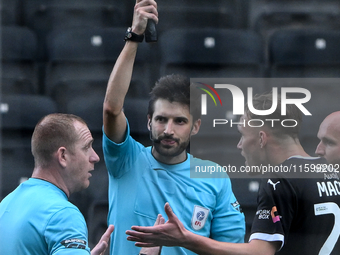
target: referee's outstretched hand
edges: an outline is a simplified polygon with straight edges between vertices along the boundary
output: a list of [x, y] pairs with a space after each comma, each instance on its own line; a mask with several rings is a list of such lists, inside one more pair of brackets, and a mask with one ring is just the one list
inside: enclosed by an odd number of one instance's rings
[[168, 217], [168, 221], [164, 224], [159, 225], [150, 227], [133, 226], [131, 227], [132, 231], [130, 230], [126, 231], [126, 234], [129, 235], [127, 239], [130, 241], [136, 241], [135, 245], [139, 247], [144, 247], [167, 246], [182, 246], [186, 239], [186, 233], [189, 231], [185, 229], [183, 224], [174, 213], [168, 202], [166, 203], [164, 208], [166, 213]]
[[[152, 247], [148, 248], [144, 247], [142, 248], [139, 254], [144, 255], [159, 255], [161, 254], [162, 246], [158, 246], [156, 247]], [[154, 226], [155, 226], [159, 225], [164, 224], [165, 221], [161, 214], [159, 214], [154, 224]]]
[[112, 225], [110, 225], [106, 231], [102, 236], [100, 240], [96, 246], [92, 249], [91, 254], [92, 255], [104, 255], [105, 252], [108, 246], [109, 240], [110, 240], [110, 236], [114, 229], [114, 226]]

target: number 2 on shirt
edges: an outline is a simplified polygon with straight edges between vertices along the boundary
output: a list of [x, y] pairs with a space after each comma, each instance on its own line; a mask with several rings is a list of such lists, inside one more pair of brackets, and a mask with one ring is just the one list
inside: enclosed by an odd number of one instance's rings
[[332, 202], [326, 202], [328, 203], [323, 203], [315, 204], [314, 207], [314, 212], [316, 216], [328, 214], [333, 214], [335, 218], [333, 228], [330, 234], [321, 249], [319, 253], [319, 255], [327, 255], [331, 253], [339, 237], [340, 233], [340, 209], [338, 205], [336, 203]]

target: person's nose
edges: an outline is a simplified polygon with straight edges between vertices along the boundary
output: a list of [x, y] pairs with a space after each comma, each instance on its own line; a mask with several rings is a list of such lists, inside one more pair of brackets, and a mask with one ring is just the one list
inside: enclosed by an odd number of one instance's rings
[[166, 123], [164, 131], [164, 134], [169, 135], [173, 135], [174, 133], [174, 122], [171, 120], [170, 120]]
[[241, 137], [237, 145], [237, 149], [242, 150], [242, 137]]
[[90, 157], [90, 162], [95, 163], [99, 162], [100, 160], [100, 158], [93, 148], [92, 149], [93, 153], [92, 154]]
[[317, 147], [315, 153], [320, 156], [324, 156], [325, 152], [324, 146], [322, 142], [320, 140], [320, 142]]

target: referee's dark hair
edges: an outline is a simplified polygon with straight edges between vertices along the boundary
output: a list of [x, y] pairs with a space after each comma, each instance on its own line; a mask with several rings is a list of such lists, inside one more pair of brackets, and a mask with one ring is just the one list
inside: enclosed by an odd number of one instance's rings
[[[299, 108], [294, 104], [286, 104], [286, 115], [281, 115], [281, 98], [280, 94], [278, 94], [276, 110], [272, 114], [268, 115], [256, 115], [250, 111], [248, 105], [245, 106], [245, 114], [248, 119], [259, 119], [263, 121], [264, 125], [270, 128], [271, 132], [277, 137], [281, 137], [285, 135], [288, 135], [294, 138], [298, 138], [302, 121], [302, 114]], [[265, 93], [263, 94], [258, 94], [253, 97], [253, 107], [258, 110], [267, 110], [271, 108], [273, 103], [273, 93]], [[284, 120], [287, 122], [284, 126], [280, 123]], [[274, 122], [267, 120], [274, 119]]]
[[193, 121], [199, 120], [201, 116], [200, 103], [200, 95], [197, 88], [192, 84], [190, 83], [190, 79], [182, 75], [176, 74], [172, 74], [161, 77], [156, 83], [150, 94], [151, 95], [148, 108], [148, 115], [152, 118], [155, 109], [154, 108], [155, 101], [159, 99], [165, 99], [171, 102], [177, 102], [186, 106], [190, 109], [190, 113], [193, 117]]

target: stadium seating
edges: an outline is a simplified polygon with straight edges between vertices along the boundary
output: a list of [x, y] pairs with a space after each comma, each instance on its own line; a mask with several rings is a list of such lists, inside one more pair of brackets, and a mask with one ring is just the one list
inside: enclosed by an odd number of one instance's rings
[[[53, 32], [48, 35], [48, 61], [46, 69], [45, 86], [45, 94], [51, 96], [57, 101], [60, 111], [65, 111], [65, 104], [78, 96], [84, 99], [88, 96], [92, 96], [97, 95], [102, 101], [105, 93], [107, 82], [115, 62], [124, 45], [123, 37], [125, 33], [126, 28], [85, 28], [81, 29], [71, 29], [60, 32]], [[141, 44], [141, 50], [138, 52], [135, 64], [135, 68], [129, 93], [130, 97], [146, 97], [150, 89], [151, 80], [150, 78], [152, 69], [149, 67], [153, 64], [150, 58], [150, 52], [151, 48], [146, 44]]]
[[22, 2], [22, 21], [23, 25], [28, 27], [35, 31], [38, 37], [39, 50], [38, 55], [39, 59], [45, 60], [46, 56], [46, 37], [49, 32], [56, 30], [62, 30], [70, 28], [99, 27], [113, 27], [126, 24], [126, 22], [121, 23], [125, 17], [125, 6], [124, 1], [102, 0], [79, 0], [75, 1], [61, 0], [26, 0]]
[[19, 19], [20, 14], [20, 10], [19, 5], [20, 1], [18, 0], [2, 0], [0, 4], [1, 18], [1, 24], [7, 26], [14, 26], [19, 25], [20, 21], [20, 17]]
[[48, 97], [35, 95], [3, 95], [1, 99], [0, 109], [1, 111], [2, 138], [1, 151], [1, 161], [2, 197], [3, 197], [16, 188], [20, 181], [31, 176], [34, 166], [33, 157], [31, 153], [31, 137], [35, 126], [40, 119], [47, 114], [56, 112], [57, 108], [55, 102]]
[[1, 34], [2, 52], [1, 56], [2, 66], [2, 75], [1, 79], [2, 85], [2, 93], [7, 94], [33, 94], [38, 93], [39, 89], [38, 82], [38, 72], [36, 56], [37, 48], [37, 41], [35, 33], [28, 28], [16, 26], [3, 26], [1, 29]]
[[213, 0], [208, 2], [203, 0], [172, 0], [174, 1], [159, 0], [157, 2], [160, 21], [158, 25], [158, 28], [161, 33], [170, 29], [177, 28], [208, 28], [206, 27], [215, 28], [240, 28], [242, 25], [242, 15], [240, 1], [234, 0]]
[[252, 30], [256, 31], [266, 38], [271, 35], [274, 31], [286, 28], [322, 28], [335, 29], [339, 28], [340, 10], [340, 6], [338, 1], [328, 0], [321, 1], [317, 0], [250, 0], [248, 15], [249, 15], [248, 22], [248, 27]]
[[122, 21], [125, 4], [121, 1], [103, 0], [79, 0], [75, 1], [61, 0], [25, 0], [23, 3], [24, 24], [36, 30], [47, 31], [55, 30], [60, 28], [79, 27], [106, 27], [117, 26]]
[[205, 28], [207, 29], [195, 29], [173, 29], [163, 33], [160, 37], [159, 43], [161, 58], [161, 75], [173, 73], [180, 73], [190, 77], [262, 77], [263, 73], [263, 59], [264, 55], [262, 42], [260, 36], [251, 31], [241, 30], [215, 29]]
[[340, 32], [332, 30], [308, 29], [288, 29], [275, 32], [269, 39], [269, 62], [270, 70], [269, 72], [271, 77], [325, 77], [340, 77], [340, 61], [339, 57], [340, 51], [338, 46], [340, 42]]

